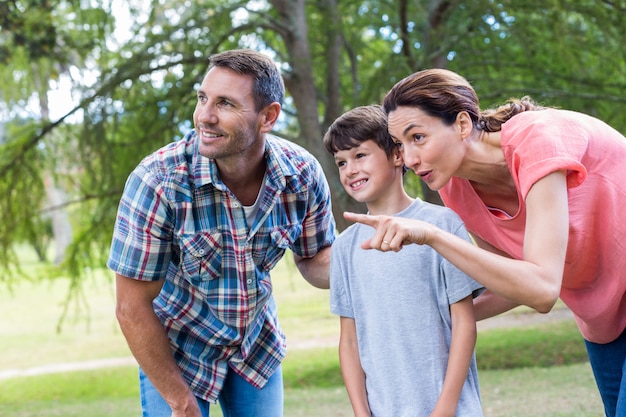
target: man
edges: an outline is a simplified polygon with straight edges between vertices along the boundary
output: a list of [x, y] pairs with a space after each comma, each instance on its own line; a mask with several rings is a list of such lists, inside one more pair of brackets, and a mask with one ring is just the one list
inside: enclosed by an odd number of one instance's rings
[[264, 55], [250, 50], [234, 50], [211, 56], [208, 70], [197, 93], [198, 100], [193, 116], [195, 128], [180, 141], [169, 144], [144, 159], [129, 177], [120, 203], [108, 265], [116, 274], [117, 318], [131, 350], [140, 365], [140, 387], [144, 417], [208, 417], [210, 403], [219, 402], [225, 416], [282, 416], [283, 398], [281, 363], [285, 355], [285, 340], [278, 322], [269, 273], [288, 248], [293, 252], [296, 265], [307, 281], [319, 288], [329, 288], [328, 271], [331, 245], [336, 233], [331, 208], [329, 188], [319, 162], [301, 147], [270, 134], [278, 118], [284, 96], [284, 85], [276, 65]]

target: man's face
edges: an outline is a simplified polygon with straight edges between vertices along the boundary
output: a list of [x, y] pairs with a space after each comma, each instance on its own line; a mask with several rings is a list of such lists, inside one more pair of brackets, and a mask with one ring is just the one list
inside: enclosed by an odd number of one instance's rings
[[199, 140], [199, 151], [202, 156], [214, 159], [226, 159], [234, 157], [242, 157], [256, 144], [264, 145], [261, 140], [257, 140], [260, 136], [260, 116], [256, 109], [252, 94], [253, 79], [249, 76], [241, 75], [226, 68], [214, 67], [208, 71], [197, 93], [198, 100], [193, 116], [194, 124]]

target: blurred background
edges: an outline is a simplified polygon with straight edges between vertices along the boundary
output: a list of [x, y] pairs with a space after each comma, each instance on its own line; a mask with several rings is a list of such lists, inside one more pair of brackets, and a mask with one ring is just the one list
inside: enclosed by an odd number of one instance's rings
[[[230, 48], [253, 48], [264, 52], [276, 60], [284, 76], [288, 95], [276, 133], [306, 147], [321, 160], [332, 188], [335, 213], [363, 209], [349, 200], [338, 183], [337, 170], [323, 149], [321, 137], [330, 123], [343, 112], [358, 105], [377, 103], [394, 83], [414, 71], [430, 67], [443, 67], [459, 72], [473, 84], [485, 108], [528, 94], [542, 104], [585, 112], [601, 118], [622, 132], [626, 131], [626, 47], [625, 0], [397, 0], [391, 1], [291, 0], [243, 1], [221, 0], [1, 0], [0, 5], [0, 208], [0, 279], [23, 278], [18, 255], [27, 250], [45, 264], [43, 275], [75, 278], [94, 268], [102, 268], [107, 256], [117, 205], [127, 176], [141, 158], [165, 144], [180, 138], [192, 127], [191, 118], [196, 99], [195, 91], [206, 70], [208, 55]], [[406, 184], [411, 193], [437, 203], [438, 198], [409, 173]], [[336, 216], [341, 230], [345, 225], [341, 216]]]

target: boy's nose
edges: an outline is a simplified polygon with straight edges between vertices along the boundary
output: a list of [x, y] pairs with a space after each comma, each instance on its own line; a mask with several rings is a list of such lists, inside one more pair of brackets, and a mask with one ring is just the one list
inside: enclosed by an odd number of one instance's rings
[[357, 172], [358, 174], [357, 164], [350, 162], [346, 162], [346, 167], [345, 171], [347, 176], [349, 177], [354, 176]]

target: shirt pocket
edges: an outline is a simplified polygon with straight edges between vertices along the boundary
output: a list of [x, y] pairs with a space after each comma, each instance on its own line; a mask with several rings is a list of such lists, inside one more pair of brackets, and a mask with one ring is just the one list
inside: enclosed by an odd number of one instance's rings
[[255, 264], [267, 272], [273, 269], [283, 256], [286, 250], [293, 246], [294, 242], [299, 238], [302, 232], [302, 226], [298, 224], [293, 224], [286, 226], [280, 226], [272, 227], [268, 234], [268, 243], [261, 245], [254, 245], [253, 256]]
[[221, 277], [222, 261], [222, 237], [220, 232], [210, 233], [205, 232], [194, 235], [186, 236], [181, 239], [181, 251], [182, 255], [181, 268], [184, 275], [191, 281], [208, 281]]

